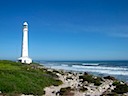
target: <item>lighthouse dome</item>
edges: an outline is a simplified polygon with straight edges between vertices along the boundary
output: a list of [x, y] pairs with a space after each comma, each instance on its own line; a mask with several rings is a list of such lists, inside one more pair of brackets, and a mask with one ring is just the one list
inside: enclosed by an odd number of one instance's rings
[[27, 26], [28, 24], [29, 23], [25, 22], [22, 24]]

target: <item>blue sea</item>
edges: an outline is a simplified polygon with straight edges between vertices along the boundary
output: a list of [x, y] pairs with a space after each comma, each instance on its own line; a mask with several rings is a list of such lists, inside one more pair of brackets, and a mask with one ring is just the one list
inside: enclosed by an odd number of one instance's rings
[[113, 76], [118, 79], [124, 81], [128, 82], [128, 61], [35, 61], [47, 67], [55, 69], [63, 69], [68, 71], [83, 72], [87, 72], [94, 75], [99, 76], [106, 76], [110, 75]]

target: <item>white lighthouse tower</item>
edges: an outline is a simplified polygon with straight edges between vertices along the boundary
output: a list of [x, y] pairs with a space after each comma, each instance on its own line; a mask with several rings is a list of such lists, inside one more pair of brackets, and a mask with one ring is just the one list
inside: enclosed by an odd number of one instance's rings
[[32, 59], [30, 57], [29, 59], [28, 52], [28, 26], [27, 22], [24, 22], [23, 25], [23, 37], [22, 44], [21, 57], [19, 58], [18, 59], [19, 62], [28, 64], [32, 63]]

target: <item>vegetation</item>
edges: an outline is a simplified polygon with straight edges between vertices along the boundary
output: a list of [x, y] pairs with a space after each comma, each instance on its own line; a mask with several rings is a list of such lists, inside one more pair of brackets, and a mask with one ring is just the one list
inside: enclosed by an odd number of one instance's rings
[[70, 79], [68, 80], [73, 80], [73, 78], [71, 77], [66, 77], [66, 80]]
[[18, 63], [11, 61], [4, 60], [0, 60], [0, 90], [3, 94], [15, 96], [14, 94], [24, 94], [28, 95], [26, 94], [40, 95], [44, 94], [43, 88], [44, 88], [51, 85], [57, 85], [55, 86], [62, 84], [62, 81], [58, 80], [57, 77], [58, 76], [54, 76], [56, 75], [49, 72], [41, 70], [43, 69], [38, 68], [38, 65], [34, 64], [29, 65], [25, 64]]
[[117, 86], [121, 84], [121, 82], [120, 81], [116, 81], [115, 82], [114, 81], [112, 85], [114, 86]]
[[65, 88], [61, 88], [60, 91], [60, 96], [74, 96], [74, 93], [70, 92], [74, 89], [71, 89], [71, 87], [67, 87]]
[[128, 85], [126, 84], [121, 84], [121, 83], [117, 81], [112, 84], [117, 87], [115, 88], [114, 88], [113, 92], [120, 94], [122, 94], [128, 92]]
[[101, 85], [101, 80], [103, 80], [99, 77], [95, 78], [91, 75], [87, 74], [83, 74], [85, 75], [79, 76], [79, 79], [83, 79], [83, 83], [84, 81], [88, 81], [90, 83], [95, 83], [93, 84], [97, 86]]
[[54, 72], [48, 71], [45, 72], [49, 75], [47, 76], [50, 76], [56, 78], [58, 78], [58, 74], [57, 76]]
[[89, 89], [85, 88], [82, 86], [80, 89], [81, 92], [84, 92], [88, 90]]
[[117, 93], [113, 92], [109, 93], [100, 95], [101, 96], [119, 96]]
[[106, 76], [105, 78], [104, 76], [104, 79], [115, 80], [116, 80], [115, 77], [110, 76]]

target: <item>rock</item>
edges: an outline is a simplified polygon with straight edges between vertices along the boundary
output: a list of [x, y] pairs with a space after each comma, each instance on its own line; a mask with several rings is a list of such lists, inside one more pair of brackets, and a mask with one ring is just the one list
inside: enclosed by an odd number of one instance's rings
[[84, 75], [90, 75], [86, 72], [84, 72]]
[[110, 76], [106, 76], [105, 78], [104, 76], [104, 79], [115, 80], [116, 80], [115, 77]]

